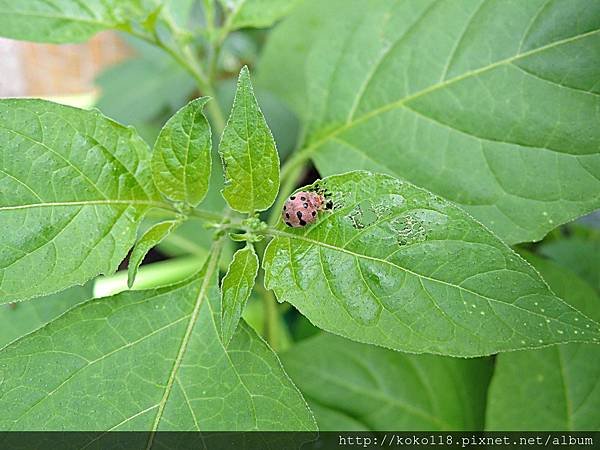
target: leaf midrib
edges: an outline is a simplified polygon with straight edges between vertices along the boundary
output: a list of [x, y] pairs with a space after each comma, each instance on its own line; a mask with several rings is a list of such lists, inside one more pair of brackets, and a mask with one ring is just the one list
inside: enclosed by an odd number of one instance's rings
[[[134, 341], [124, 344], [93, 360], [88, 360], [82, 356], [72, 353], [70, 354], [87, 362], [72, 373], [56, 387], [32, 405], [16, 419], [12, 422], [17, 423], [39, 405], [47, 400], [58, 391], [72, 379], [84, 370], [93, 365], [108, 358], [114, 354], [138, 344], [141, 342], [158, 334], [186, 319], [189, 316], [183, 316], [141, 337]], [[160, 296], [160, 294], [156, 294], [144, 300], [146, 302]], [[52, 321], [36, 331], [40, 331], [54, 323], [54, 321]], [[3, 394], [6, 395], [9, 391]], [[73, 309], [79, 308], [77, 306]]]
[[[391, 396], [386, 396], [385, 393], [379, 390], [370, 390], [362, 386], [353, 383], [348, 380], [336, 376], [325, 371], [318, 370], [318, 369], [309, 365], [298, 366], [296, 362], [289, 360], [287, 364], [294, 365], [302, 369], [313, 373], [316, 377], [328, 382], [336, 384], [344, 388], [366, 396], [378, 401], [386, 403], [389, 405], [397, 407], [409, 414], [419, 417], [448, 430], [453, 428], [442, 419], [430, 413]], [[326, 404], [319, 400], [321, 404], [333, 409], [331, 406]], [[335, 408], [338, 410], [344, 412], [344, 410]]]
[[500, 66], [513, 63], [515, 61], [561, 45], [591, 36], [600, 32], [600, 28], [591, 31], [564, 39], [555, 41], [551, 43], [510, 57], [465, 73], [461, 75], [440, 82], [395, 101], [383, 105], [356, 118], [351, 119], [342, 125], [333, 129], [324, 136], [309, 144], [298, 152], [308, 156], [315, 152], [329, 140], [341, 133], [359, 124], [367, 121], [371, 118], [403, 106], [407, 103], [461, 81], [488, 71]]
[[566, 364], [564, 360], [564, 355], [562, 354], [561, 347], [556, 347], [556, 351], [558, 364], [560, 369], [558, 374], [561, 380], [562, 387], [565, 404], [565, 408], [566, 430], [574, 430], [573, 425], [573, 410], [571, 397], [569, 391], [569, 387], [565, 368]]
[[136, 206], [136, 205], [150, 207], [154, 207], [164, 209], [171, 209], [169, 204], [157, 201], [131, 200], [101, 200], [54, 202], [36, 203], [32, 204], [8, 206], [0, 206], [0, 212], [37, 208], [54, 207], [68, 207], [108, 205], [109, 206], [113, 205]]
[[107, 28], [111, 28], [115, 26], [120, 24], [122, 22], [107, 22], [96, 19], [89, 19], [78, 16], [72, 16], [52, 14], [39, 12], [21, 11], [10, 11], [12, 12], [3, 13], [7, 16], [19, 16], [27, 18], [36, 18], [47, 19], [64, 20], [68, 21], [84, 23], [92, 25], [99, 25]]
[[213, 276], [218, 266], [218, 262], [221, 254], [221, 244], [219, 243], [214, 245], [204, 276], [196, 301], [185, 332], [178, 350], [177, 355], [169, 375], [163, 396], [159, 404], [158, 410], [153, 424], [151, 429], [151, 433], [145, 450], [150, 450], [153, 444], [154, 438], [161, 421], [171, 392], [177, 377], [177, 374], [185, 356], [190, 341], [204, 301], [208, 294], [208, 290], [210, 285], [213, 280]]
[[[243, 252], [244, 264], [241, 274], [237, 277], [237, 281], [234, 288], [235, 292], [233, 299], [235, 299], [237, 304], [241, 303], [240, 300], [239, 293], [243, 284], [247, 286], [252, 285], [256, 277], [256, 272], [252, 273], [252, 277], [251, 278], [247, 272], [248, 266], [250, 264], [251, 260], [256, 261], [256, 255], [254, 252], [252, 247], [248, 247], [240, 251]], [[252, 288], [250, 287], [243, 301], [247, 301], [247, 296], [249, 296]], [[229, 270], [224, 279], [225, 281], [230, 274]], [[232, 263], [232, 267], [235, 260], [235, 254]], [[222, 291], [222, 298], [224, 298], [224, 291]], [[223, 303], [222, 308], [224, 309], [225, 305]], [[230, 341], [233, 336], [229, 337]], [[259, 264], [256, 264], [257, 269]]]

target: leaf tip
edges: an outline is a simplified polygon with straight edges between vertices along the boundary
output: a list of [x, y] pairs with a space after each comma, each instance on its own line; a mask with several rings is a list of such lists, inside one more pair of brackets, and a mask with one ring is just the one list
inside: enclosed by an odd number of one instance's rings
[[249, 69], [247, 65], [244, 65], [240, 71], [238, 79], [238, 91], [240, 86], [249, 86], [251, 90], [252, 88], [252, 83]]
[[137, 271], [137, 265], [130, 265], [128, 269], [128, 274], [127, 283], [128, 289], [132, 288], [135, 281], [135, 279]]
[[250, 73], [249, 69], [247, 65], [245, 65], [241, 68], [239, 76], [240, 78], [244, 76], [245, 77], [250, 77]]

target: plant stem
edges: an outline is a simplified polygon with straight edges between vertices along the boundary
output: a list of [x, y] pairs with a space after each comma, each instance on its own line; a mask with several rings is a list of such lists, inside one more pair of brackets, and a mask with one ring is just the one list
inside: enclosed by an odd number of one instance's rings
[[210, 97], [213, 100], [207, 103], [207, 108], [214, 127], [217, 134], [221, 134], [225, 126], [225, 121], [223, 113], [220, 107], [216, 93], [213, 87], [213, 81], [210, 76], [207, 77], [201, 70], [193, 54], [189, 51], [185, 51], [186, 57], [167, 46], [163, 45], [159, 42], [158, 45], [171, 55], [175, 60], [193, 76], [197, 83], [199, 89], [203, 95]]
[[207, 103], [207, 108], [214, 127], [216, 133], [220, 135], [224, 129], [225, 125], [225, 118], [218, 101], [218, 98], [215, 91], [209, 83], [204, 90], [205, 95], [211, 97], [212, 101]]
[[[150, 289], [178, 282], [197, 272], [207, 258], [207, 253], [203, 256], [182, 257], [141, 266], [132, 289], [134, 290]], [[113, 275], [97, 277], [94, 283], [94, 297], [97, 298], [111, 296], [129, 289], [127, 285], [127, 270], [120, 271]]]
[[190, 214], [191, 216], [207, 221], [219, 223], [226, 219], [225, 215], [209, 211], [198, 209], [193, 209]]
[[[212, 122], [217, 133], [220, 134], [224, 128], [225, 124], [225, 120], [217, 99], [210, 77], [204, 74], [197, 59], [187, 46], [183, 48], [179, 45], [175, 49], [163, 43], [156, 34], [150, 35], [134, 29], [127, 31], [134, 36], [158, 47], [168, 54], [183, 68], [193, 77], [200, 91], [203, 95], [211, 97], [213, 100], [206, 105]], [[173, 40], [177, 41], [176, 36]]]
[[295, 152], [292, 156], [282, 167], [280, 176], [281, 184], [279, 193], [268, 219], [268, 224], [273, 227], [277, 222], [279, 218], [281, 209], [287, 197], [297, 184], [304, 170], [304, 165], [308, 159], [308, 155], [306, 155], [301, 152]]
[[277, 352], [280, 348], [279, 335], [279, 317], [278, 304], [273, 292], [264, 288], [264, 271], [261, 269], [256, 285], [256, 289], [262, 300], [263, 308], [263, 335], [266, 340], [272, 349]]

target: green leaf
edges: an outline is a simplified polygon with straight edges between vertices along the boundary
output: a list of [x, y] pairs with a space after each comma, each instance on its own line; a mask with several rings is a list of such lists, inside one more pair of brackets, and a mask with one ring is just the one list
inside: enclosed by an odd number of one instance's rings
[[540, 247], [540, 252], [553, 260], [557, 263], [575, 272], [600, 292], [600, 237], [592, 237], [585, 239], [575, 236], [574, 236], [555, 241], [543, 243]]
[[298, 0], [219, 0], [223, 7], [228, 13], [226, 27], [229, 31], [242, 28], [268, 28], [291, 11], [296, 4]]
[[[489, 392], [489, 404], [486, 421], [488, 430], [576, 430], [586, 431], [600, 430], [600, 391], [597, 386], [600, 379], [600, 346], [592, 344], [568, 344], [532, 351], [522, 351], [498, 355], [495, 372]], [[549, 283], [551, 288], [572, 305], [587, 313], [593, 318], [600, 321], [600, 298], [591, 287], [572, 272], [551, 262], [532, 255], [526, 255], [527, 260], [535, 266]]]
[[128, 59], [121, 63], [107, 69], [96, 80], [101, 93], [97, 106], [105, 115], [127, 125], [143, 124], [160, 116], [164, 112], [173, 113], [183, 106], [192, 95], [196, 87], [195, 80], [179, 65], [163, 51], [142, 41], [128, 39], [127, 43], [134, 47], [138, 57], [134, 59]]
[[550, 260], [541, 257], [526, 251], [520, 251], [521, 255], [539, 272], [555, 294], [569, 304], [593, 320], [600, 322], [600, 297], [590, 285], [590, 284], [578, 276], [574, 270], [579, 266], [585, 264], [586, 261], [574, 262], [571, 268], [564, 267]]
[[192, 31], [197, 31], [198, 23], [193, 20], [196, 19], [195, 10], [199, 2], [196, 0], [167, 0], [165, 6], [163, 6], [163, 12], [166, 11], [171, 16], [174, 23], [179, 27], [185, 29], [192, 27]]
[[21, 337], [39, 328], [45, 324], [51, 321], [72, 307], [92, 297], [92, 286], [90, 282], [87, 286], [76, 286], [60, 293], [36, 299], [29, 302], [14, 303], [0, 306], [0, 348]]
[[222, 158], [226, 182], [222, 194], [231, 208], [239, 212], [250, 213], [267, 209], [272, 205], [277, 195], [279, 187], [279, 160], [274, 140], [268, 126], [255, 98], [248, 69], [244, 67], [240, 73], [236, 94], [230, 117], [225, 128], [219, 147], [219, 151]]
[[40, 330], [6, 347], [0, 354], [0, 426], [2, 430], [160, 430], [314, 430], [314, 420], [300, 394], [283, 370], [277, 357], [245, 323], [239, 327], [227, 350], [220, 340], [220, 297], [218, 286], [217, 253], [213, 255], [200, 274], [187, 282], [158, 290], [123, 293], [111, 298], [92, 301], [77, 307]]
[[146, 231], [136, 244], [130, 256], [128, 268], [128, 277], [127, 284], [130, 289], [133, 286], [139, 267], [149, 250], [156, 246], [172, 232], [180, 223], [177, 219], [172, 221], [167, 221], [156, 224]]
[[225, 346], [228, 346], [236, 330], [248, 299], [253, 289], [258, 271], [259, 263], [258, 258], [252, 245], [249, 245], [244, 248], [237, 251], [222, 282], [222, 338]]
[[[256, 87], [255, 92], [257, 100], [273, 134], [280, 159], [285, 160], [288, 155], [296, 148], [298, 137], [299, 127], [299, 123], [295, 115], [283, 101], [277, 96], [271, 93], [268, 89]], [[217, 97], [222, 110], [226, 111], [231, 109], [236, 91], [236, 81], [231, 79], [221, 81], [217, 87]]]
[[[463, 359], [425, 355], [410, 355], [350, 341], [328, 334], [322, 334], [299, 343], [281, 356], [284, 366], [311, 406], [315, 404], [317, 422], [321, 431], [334, 431], [355, 429], [357, 425], [366, 430], [482, 430], [486, 399], [487, 385], [492, 372], [491, 359]], [[320, 422], [323, 410], [325, 423]], [[353, 418], [354, 424], [347, 422]]]
[[39, 100], [0, 100], [0, 221], [4, 229], [0, 236], [0, 304], [56, 292], [71, 286], [82, 283], [99, 274], [113, 273], [135, 241], [137, 228], [144, 214], [152, 207], [166, 208], [154, 186], [150, 174], [150, 157], [148, 147], [133, 130], [111, 121], [95, 111], [85, 111]]
[[210, 126], [202, 110], [209, 99], [204, 97], [192, 101], [175, 114], [167, 123], [162, 130], [156, 142], [152, 158], [152, 167], [153, 177], [157, 187], [166, 197], [175, 202], [181, 202], [193, 207], [197, 206], [205, 197], [208, 191], [212, 160], [211, 158], [212, 140]]
[[0, 0], [0, 35], [10, 38], [40, 42], [59, 43], [82, 42], [99, 32], [107, 29], [124, 27], [132, 20], [138, 20], [144, 18], [151, 10], [152, 1], [136, 0], [88, 0], [84, 2], [77, 0], [30, 0], [24, 1]]
[[262, 84], [289, 100], [305, 120], [308, 151], [322, 176], [362, 168], [396, 175], [456, 202], [509, 243], [538, 240], [555, 227], [600, 207], [600, 126], [599, 50], [600, 46], [600, 3], [580, 0], [566, 2], [541, 0], [523, 2], [502, 0], [393, 2], [385, 0], [334, 0], [330, 1], [308, 0], [285, 21], [272, 36], [259, 68]]
[[386, 175], [360, 171], [326, 178], [305, 189], [321, 192], [333, 201], [334, 210], [321, 212], [316, 224], [300, 229], [289, 228], [280, 222], [266, 251], [264, 261], [266, 287], [275, 291], [279, 300], [289, 302], [318, 327], [357, 341], [375, 344], [402, 351], [434, 353], [455, 356], [481, 356], [509, 350], [538, 347], [555, 343], [574, 341], [591, 342], [600, 338], [600, 325], [590, 320], [555, 296], [534, 269], [485, 228], [456, 206], [419, 188]]
[[[159, 249], [164, 253], [170, 256], [193, 255], [201, 257], [206, 257], [210, 248], [214, 241], [214, 229], [210, 229], [199, 225], [198, 221], [192, 220], [188, 220], [171, 233], [166, 239], [159, 244]], [[201, 205], [201, 210], [220, 214], [224, 214], [226, 203], [221, 193], [224, 182], [222, 169], [217, 152], [212, 152], [213, 159], [212, 164], [211, 177], [207, 194]], [[224, 247], [221, 270], [226, 271], [234, 252], [232, 242], [226, 241]]]

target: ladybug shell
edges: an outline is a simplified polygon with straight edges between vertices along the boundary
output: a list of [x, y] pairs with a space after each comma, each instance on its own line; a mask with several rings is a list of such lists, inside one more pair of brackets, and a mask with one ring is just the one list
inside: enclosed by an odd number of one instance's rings
[[321, 195], [311, 192], [306, 192], [302, 191], [293, 195], [286, 200], [282, 213], [282, 219], [289, 227], [302, 227], [308, 224], [313, 223], [317, 220], [319, 210], [323, 209], [324, 200]]

